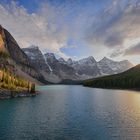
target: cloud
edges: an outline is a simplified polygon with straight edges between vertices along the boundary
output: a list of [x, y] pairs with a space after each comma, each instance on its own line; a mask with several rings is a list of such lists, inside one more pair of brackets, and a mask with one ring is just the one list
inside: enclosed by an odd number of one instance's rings
[[61, 51], [59, 51], [60, 47], [63, 46], [67, 39], [65, 28], [61, 29], [58, 30], [58, 28], [56, 24], [53, 24], [53, 21], [49, 20], [41, 12], [37, 13], [28, 13], [26, 9], [23, 7], [16, 4], [18, 3], [12, 2], [8, 5], [0, 5], [0, 24], [7, 29], [8, 29], [8, 31], [12, 33], [14, 37], [17, 41], [21, 47], [27, 47], [34, 44], [39, 46], [42, 50], [52, 51], [53, 52], [58, 53], [64, 57], [66, 57], [65, 54], [61, 53]]
[[140, 27], [139, 29], [140, 21], [140, 15], [139, 17], [140, 9], [140, 1], [135, 1], [137, 0], [132, 1], [128, 0], [128, 1], [123, 0], [121, 1], [116, 1], [118, 0], [114, 1], [108, 7], [101, 11], [101, 13], [97, 15], [96, 19], [89, 28], [86, 32], [86, 34], [85, 38], [86, 38], [88, 43], [92, 43], [90, 44], [96, 43], [100, 45], [105, 45], [106, 47], [114, 49], [114, 48], [119, 47], [125, 47], [125, 43], [129, 40], [133, 40], [137, 39], [140, 35]]
[[124, 49], [117, 49], [113, 50], [113, 52], [108, 54], [110, 55], [109, 56], [112, 58], [120, 56], [140, 56], [140, 43], [135, 44], [137, 45], [133, 45], [128, 48]]
[[[11, 3], [7, 4], [0, 4], [0, 24], [6, 28], [14, 37], [17, 41], [21, 47], [27, 47], [31, 45], [38, 45], [42, 51], [48, 51], [56, 53], [62, 57], [70, 57], [63, 53], [61, 52], [61, 48], [65, 46], [71, 48], [72, 46], [67, 43], [67, 40], [71, 39], [77, 40], [80, 42], [84, 42], [83, 36], [86, 29], [92, 22], [93, 14], [94, 14], [94, 10], [88, 10], [94, 7], [90, 6], [95, 2], [97, 3], [96, 0], [94, 1], [83, 1], [83, 2], [85, 6], [81, 6], [81, 0], [75, 1], [64, 1], [64, 2], [60, 4], [55, 3], [53, 6], [47, 0], [42, 2], [40, 2], [40, 8], [35, 12], [37, 13], [30, 13], [29, 14], [28, 9], [24, 9], [26, 8], [13, 1]], [[73, 44], [73, 46], [77, 46], [77, 44]], [[88, 17], [92, 17], [91, 19]], [[80, 43], [83, 44], [85, 43]]]
[[[140, 27], [139, 29], [140, 21], [140, 15], [139, 17], [140, 9], [140, 0], [104, 0], [100, 3], [96, 0], [70, 0], [72, 1], [66, 0], [60, 3], [56, 0], [50, 1], [48, 0], [38, 1], [38, 10], [33, 13], [29, 12], [25, 7], [19, 5], [18, 3], [12, 2], [8, 4], [0, 4], [0, 24], [6, 28], [14, 37], [17, 41], [21, 47], [27, 47], [31, 45], [38, 45], [44, 53], [47, 51], [56, 53], [56, 54], [66, 58], [72, 56], [72, 54], [76, 47], [77, 52], [84, 51], [81, 53], [79, 53], [78, 57], [82, 57], [88, 55], [92, 55], [99, 58], [99, 59], [106, 55], [113, 57], [122, 56], [125, 50], [126, 50], [133, 45], [135, 41], [140, 42]], [[72, 50], [70, 55], [61, 49], [64, 48], [68, 50]], [[70, 39], [75, 40], [73, 44], [69, 44], [68, 41]], [[111, 55], [108, 51], [113, 53]]]
[[124, 39], [122, 35], [122, 34], [114, 32], [115, 33], [110, 34], [106, 39], [104, 42], [107, 47], [121, 46], [119, 45], [123, 44], [123, 40], [124, 42], [123, 38]]
[[[0, 24], [8, 30], [14, 37], [22, 48], [27, 47], [33, 45], [38, 45], [43, 52], [48, 51], [56, 53], [62, 57], [70, 57], [63, 53], [61, 52], [61, 48], [65, 46], [71, 48], [72, 46], [68, 44], [67, 45], [67, 40], [71, 38], [73, 38], [76, 40], [82, 40], [83, 33], [86, 28], [88, 18], [89, 10], [85, 8], [87, 7], [82, 7], [79, 0], [76, 2], [72, 0], [71, 2], [67, 1], [65, 1], [61, 4], [57, 5], [52, 5], [47, 1], [44, 0], [43, 2], [40, 2], [40, 8], [34, 13], [29, 13], [28, 10], [14, 1], [8, 4], [0, 4]], [[91, 4], [90, 0], [87, 4], [87, 5], [91, 5]], [[77, 46], [77, 44], [73, 44], [73, 46]]]
[[121, 49], [116, 49], [114, 52], [114, 49], [112, 53], [109, 53], [109, 56], [112, 58], [119, 57], [117, 56], [123, 55], [124, 51]]
[[129, 48], [125, 50], [124, 55], [140, 55], [140, 43], [138, 43], [138, 44]]

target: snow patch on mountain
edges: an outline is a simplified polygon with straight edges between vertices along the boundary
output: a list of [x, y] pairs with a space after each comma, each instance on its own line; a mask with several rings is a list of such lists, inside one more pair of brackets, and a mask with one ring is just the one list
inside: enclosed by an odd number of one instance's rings
[[[47, 53], [43, 55], [39, 49], [39, 48], [35, 46], [36, 47], [31, 46], [31, 47], [24, 49], [23, 49], [27, 55], [31, 60], [32, 63], [43, 73], [45, 78], [49, 81], [50, 80], [54, 82], [55, 81], [60, 81], [65, 79], [78, 80], [90, 79], [91, 78], [114, 74], [120, 73], [134, 66], [127, 60], [121, 61], [120, 62], [114, 61], [106, 57], [105, 57], [101, 60], [98, 63], [93, 56], [89, 56], [89, 57], [78, 60], [73, 60], [70, 58], [66, 60], [63, 58], [62, 57], [58, 59], [56, 58], [54, 53]], [[55, 78], [50, 78], [52, 77], [57, 77]]]

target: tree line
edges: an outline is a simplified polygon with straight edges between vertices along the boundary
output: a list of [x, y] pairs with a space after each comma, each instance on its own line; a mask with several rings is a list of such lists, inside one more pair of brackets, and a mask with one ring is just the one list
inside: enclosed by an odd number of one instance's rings
[[21, 89], [25, 90], [24, 89], [28, 90], [28, 92], [33, 93], [35, 93], [35, 84], [21, 78], [15, 75], [8, 71], [9, 70], [3, 69], [5, 70], [1, 70], [0, 75], [0, 87], [3, 88], [11, 90], [16, 90]]
[[140, 65], [138, 65], [130, 69], [129, 70], [119, 74], [109, 76], [105, 76], [103, 77], [97, 78], [90, 80], [88, 80], [84, 82], [84, 86], [87, 86], [101, 88], [121, 88], [125, 89], [123, 88], [132, 89], [140, 89]]

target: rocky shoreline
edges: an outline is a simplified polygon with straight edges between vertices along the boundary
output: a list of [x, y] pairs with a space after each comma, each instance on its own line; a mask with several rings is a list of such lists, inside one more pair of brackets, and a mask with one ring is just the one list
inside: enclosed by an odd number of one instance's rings
[[2, 89], [0, 89], [0, 100], [3, 99], [9, 99], [13, 98], [26, 97], [32, 97], [36, 96], [37, 93], [30, 93], [27, 91], [13, 91]]

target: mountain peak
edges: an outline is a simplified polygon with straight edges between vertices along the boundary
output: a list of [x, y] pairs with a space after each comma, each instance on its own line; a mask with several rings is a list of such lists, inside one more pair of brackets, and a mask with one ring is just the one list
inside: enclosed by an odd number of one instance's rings
[[108, 61], [114, 61], [110, 59], [106, 57], [105, 57], [101, 60]]
[[96, 61], [93, 56], [88, 56], [90, 57], [84, 58], [78, 61], [87, 61], [96, 62]]
[[93, 56], [89, 56], [89, 57], [79, 60], [78, 63], [82, 65], [92, 65], [96, 63], [96, 61]]
[[72, 61], [71, 57], [70, 59], [69, 57], [67, 61]]
[[46, 57], [47, 62], [51, 62], [52, 63], [56, 61], [58, 61], [55, 56], [54, 53], [46, 53], [45, 55], [44, 53], [45, 59]]
[[22, 49], [26, 54], [29, 58], [33, 60], [37, 58], [35, 57], [38, 56], [38, 59], [42, 59], [42, 55], [43, 56], [41, 51], [40, 50], [38, 46], [33, 46], [32, 44], [32, 46], [25, 48]]
[[68, 64], [71, 65], [73, 64], [73, 61], [70, 57], [67, 61]]
[[92, 56], [90, 56], [86, 59], [93, 60], [95, 61], [94, 57]]
[[57, 60], [60, 62], [65, 63], [66, 61], [65, 62], [64, 57], [63, 59], [62, 57]]
[[105, 59], [109, 59], [106, 57], [102, 58]]
[[106, 57], [105, 57], [98, 62], [100, 63], [113, 63], [114, 62], [115, 63], [117, 61], [113, 61], [113, 60]]

